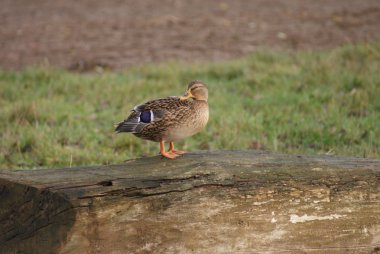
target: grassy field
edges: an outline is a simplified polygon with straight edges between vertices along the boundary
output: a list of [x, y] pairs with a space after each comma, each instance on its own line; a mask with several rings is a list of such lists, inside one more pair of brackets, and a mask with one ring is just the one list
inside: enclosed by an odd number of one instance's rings
[[380, 43], [362, 45], [348, 46], [324, 52], [284, 52], [260, 51], [240, 60], [219, 63], [199, 64], [168, 63], [138, 67], [121, 72], [101, 72], [94, 74], [77, 74], [45, 67], [28, 69], [18, 72], [0, 71], [0, 168], [37, 168], [119, 163], [127, 159], [158, 154], [158, 144], [141, 140], [129, 134], [114, 134], [113, 125], [124, 118], [135, 104], [151, 99], [172, 95], [182, 95], [189, 81], [196, 79], [203, 80], [209, 87], [210, 121], [205, 131], [178, 144], [177, 147], [188, 150], [243, 149], [259, 148], [283, 153], [298, 154], [325, 154], [364, 157], [380, 157]]

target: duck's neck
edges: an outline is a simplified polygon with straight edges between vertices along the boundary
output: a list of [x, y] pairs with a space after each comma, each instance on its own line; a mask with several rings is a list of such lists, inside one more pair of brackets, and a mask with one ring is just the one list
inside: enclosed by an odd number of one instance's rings
[[203, 99], [193, 99], [194, 102], [200, 102], [207, 103], [207, 100]]
[[201, 111], [208, 110], [208, 104], [206, 100], [193, 100], [193, 108], [198, 111]]

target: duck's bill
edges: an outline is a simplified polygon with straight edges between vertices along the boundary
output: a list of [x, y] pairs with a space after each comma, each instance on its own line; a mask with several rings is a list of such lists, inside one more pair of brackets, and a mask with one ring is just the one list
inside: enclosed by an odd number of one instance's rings
[[191, 92], [188, 91], [185, 95], [180, 97], [180, 100], [186, 100], [190, 98], [192, 98], [192, 96]]

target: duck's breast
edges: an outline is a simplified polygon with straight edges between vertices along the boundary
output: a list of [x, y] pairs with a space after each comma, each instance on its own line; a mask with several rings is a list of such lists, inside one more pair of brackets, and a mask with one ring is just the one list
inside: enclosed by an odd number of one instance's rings
[[173, 126], [166, 131], [163, 138], [166, 141], [177, 141], [193, 135], [203, 130], [207, 123], [209, 118], [209, 112], [207, 103], [203, 103], [198, 105], [196, 104], [194, 108], [192, 113], [183, 121]]

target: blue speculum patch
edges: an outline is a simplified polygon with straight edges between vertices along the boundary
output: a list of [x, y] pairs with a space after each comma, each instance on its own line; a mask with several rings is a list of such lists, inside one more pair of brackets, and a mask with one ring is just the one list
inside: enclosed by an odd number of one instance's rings
[[146, 123], [150, 123], [151, 121], [151, 112], [149, 111], [145, 111], [141, 113], [140, 117], [140, 121]]

